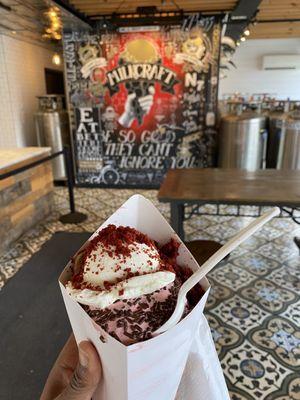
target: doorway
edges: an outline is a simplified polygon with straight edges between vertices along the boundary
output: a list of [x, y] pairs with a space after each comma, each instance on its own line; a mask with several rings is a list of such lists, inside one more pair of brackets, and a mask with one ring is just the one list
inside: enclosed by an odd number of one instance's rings
[[45, 68], [45, 72], [46, 90], [46, 94], [56, 94], [65, 95], [64, 85], [64, 81], [63, 72], [61, 71]]

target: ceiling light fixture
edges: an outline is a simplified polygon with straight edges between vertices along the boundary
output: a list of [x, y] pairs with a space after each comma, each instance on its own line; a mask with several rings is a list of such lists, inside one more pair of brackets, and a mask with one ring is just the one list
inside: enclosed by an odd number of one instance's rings
[[49, 16], [53, 18], [57, 17], [57, 12], [53, 9], [52, 8], [49, 12]]
[[45, 30], [42, 36], [43, 38], [58, 41], [62, 39], [62, 23], [61, 18], [60, 11], [58, 7], [50, 7], [44, 14], [46, 19], [46, 23]]
[[245, 42], [246, 40], [246, 38], [245, 37], [241, 37], [240, 40], [241, 42]]
[[244, 32], [245, 37], [246, 36], [249, 36], [250, 34], [250, 30], [248, 29], [247, 28]]
[[56, 53], [55, 52], [52, 58], [52, 62], [53, 64], [58, 66], [61, 65], [61, 58], [60, 54]]

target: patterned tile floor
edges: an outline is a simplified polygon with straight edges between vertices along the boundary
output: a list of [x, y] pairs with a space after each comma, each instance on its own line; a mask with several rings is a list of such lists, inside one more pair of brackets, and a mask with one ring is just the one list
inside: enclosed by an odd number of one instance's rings
[[[293, 237], [300, 234], [300, 227], [287, 218], [274, 220], [235, 251], [226, 263], [222, 263], [212, 271], [209, 277], [212, 287], [211, 293], [206, 306], [206, 313], [231, 395], [232, 400], [300, 400], [300, 259], [298, 251], [293, 242]], [[88, 220], [78, 225], [63, 225], [58, 220], [59, 215], [68, 211], [66, 190], [62, 188], [55, 188], [55, 212], [45, 221], [27, 233], [6, 253], [0, 256], [0, 287], [21, 268], [24, 263], [57, 231], [93, 231], [118, 207], [135, 191], [131, 190], [76, 189], [75, 196], [78, 210], [88, 214]], [[252, 219], [248, 217], [235, 217], [195, 216], [184, 224], [187, 240], [200, 239], [215, 239], [222, 242], [229, 239], [239, 229]], [[169, 218], [169, 205], [159, 204], [156, 198], [157, 192], [140, 190], [139, 193], [152, 200], [166, 218]], [[206, 206], [208, 211], [213, 206]]]

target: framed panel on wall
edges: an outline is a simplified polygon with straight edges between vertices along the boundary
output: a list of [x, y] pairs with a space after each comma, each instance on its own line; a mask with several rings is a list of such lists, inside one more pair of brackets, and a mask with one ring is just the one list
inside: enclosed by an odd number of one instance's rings
[[69, 108], [73, 132], [73, 144], [76, 167], [76, 183], [80, 185], [112, 187], [158, 188], [169, 168], [209, 167], [214, 165], [216, 141], [215, 119], [217, 103], [218, 67], [220, 40], [220, 20], [213, 17], [199, 19], [190, 29], [186, 23], [184, 27], [129, 29], [124, 31], [101, 34], [76, 32], [64, 33], [64, 48]]

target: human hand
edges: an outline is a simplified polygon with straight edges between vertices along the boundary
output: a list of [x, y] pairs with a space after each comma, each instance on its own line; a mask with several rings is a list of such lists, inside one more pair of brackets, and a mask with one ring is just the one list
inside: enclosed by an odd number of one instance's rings
[[[135, 115], [133, 105], [133, 101], [136, 97], [136, 93], [130, 93], [127, 97], [123, 114], [121, 115], [119, 119], [119, 123], [126, 128], [131, 126], [135, 117]], [[138, 102], [145, 115], [148, 114], [153, 104], [155, 90], [153, 86], [150, 86], [148, 90], [148, 94], [145, 96], [138, 98]]]
[[78, 348], [73, 334], [72, 334], [59, 355], [49, 375], [42, 394], [39, 400], [90, 400], [94, 393], [100, 380], [102, 372], [99, 356], [93, 345], [89, 342], [85, 341], [80, 343]]

